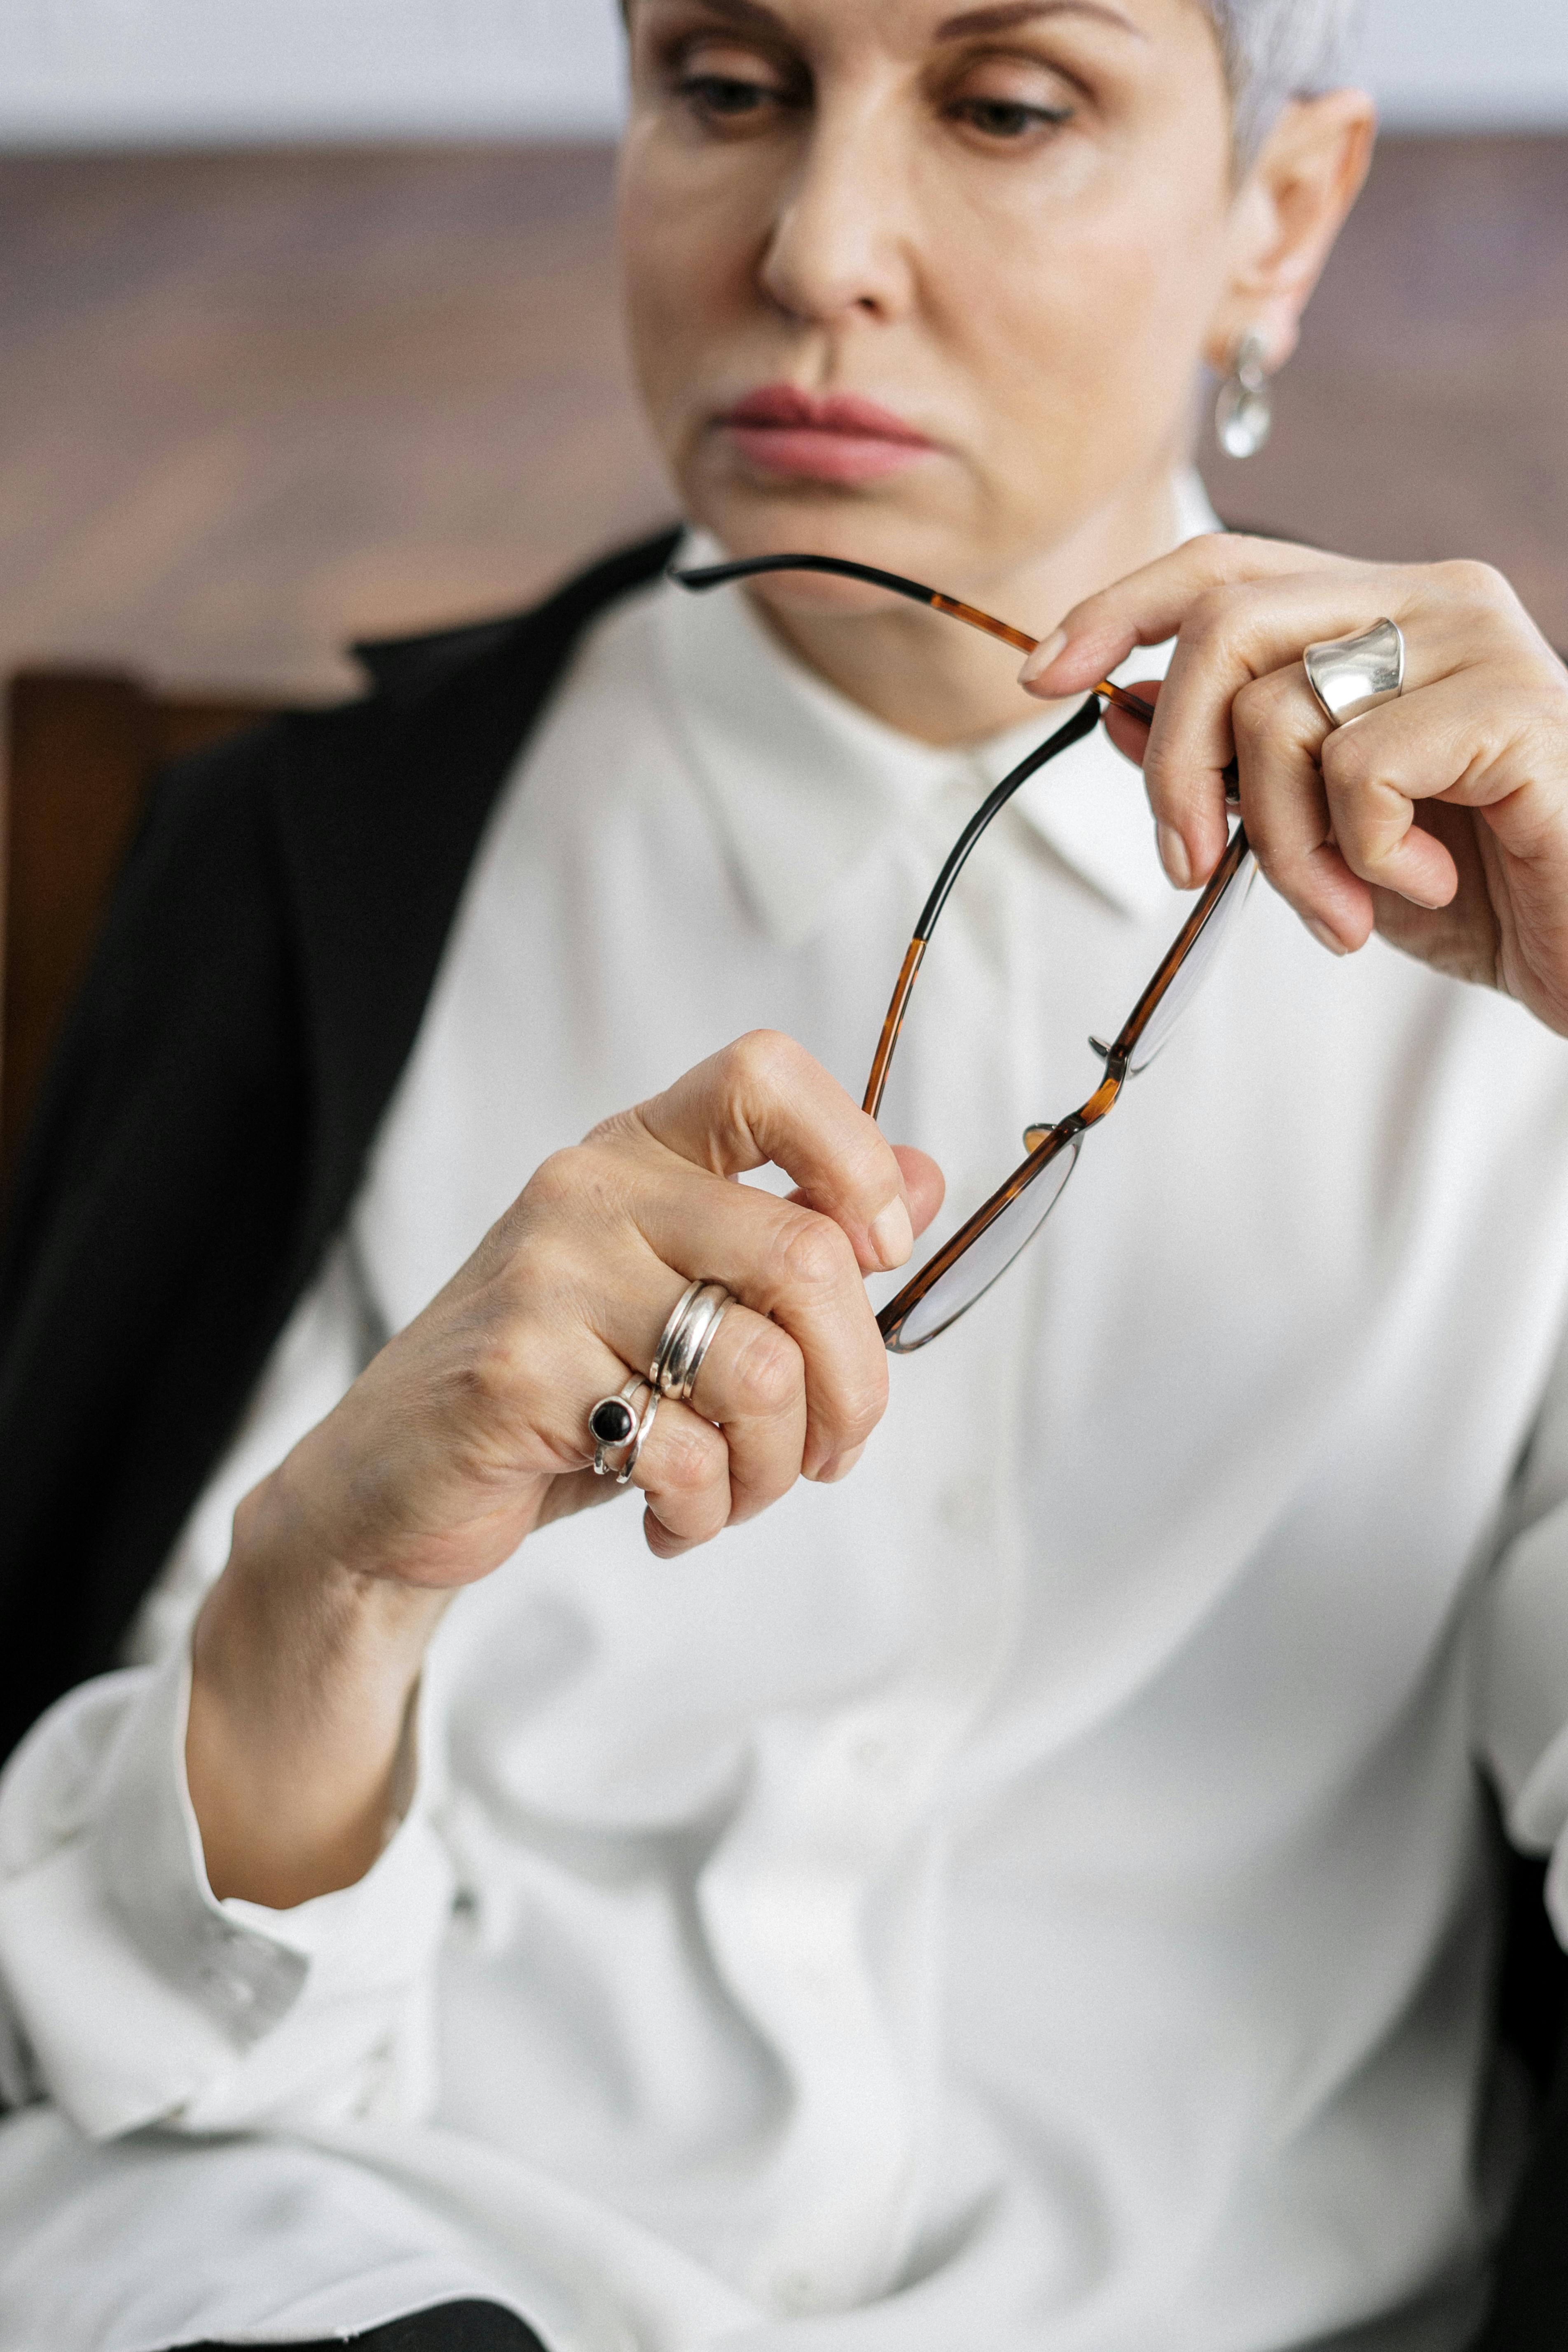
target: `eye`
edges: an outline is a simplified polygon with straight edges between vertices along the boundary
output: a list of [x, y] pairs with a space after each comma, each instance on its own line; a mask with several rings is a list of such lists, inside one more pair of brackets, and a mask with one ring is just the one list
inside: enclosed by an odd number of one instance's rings
[[791, 61], [759, 51], [748, 44], [705, 35], [676, 44], [667, 61], [668, 85], [676, 101], [700, 128], [719, 134], [765, 127], [802, 97]]
[[950, 118], [960, 121], [988, 139], [1002, 142], [1016, 142], [1040, 130], [1058, 126], [1072, 119], [1071, 107], [1046, 107], [1006, 99], [976, 97], [958, 100], [949, 109]]
[[720, 74], [693, 74], [683, 79], [677, 84], [679, 95], [700, 112], [717, 119], [733, 120], [758, 113], [771, 102], [776, 102], [780, 94], [764, 84]]

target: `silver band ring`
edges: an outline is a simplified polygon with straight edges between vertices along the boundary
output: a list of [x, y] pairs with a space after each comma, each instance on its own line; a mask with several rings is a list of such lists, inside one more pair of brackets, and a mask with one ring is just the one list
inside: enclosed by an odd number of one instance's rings
[[712, 1300], [711, 1310], [705, 1326], [692, 1339], [680, 1393], [682, 1402], [691, 1399], [705, 1358], [718, 1331], [721, 1321], [733, 1300], [732, 1295], [720, 1286], [712, 1286], [718, 1295]]
[[661, 1389], [661, 1373], [672, 1344], [691, 1305], [705, 1286], [705, 1278], [700, 1277], [689, 1282], [670, 1310], [658, 1340], [647, 1375], [657, 1391]]
[[[589, 1412], [588, 1424], [595, 1448], [592, 1465], [595, 1476], [614, 1475], [618, 1486], [629, 1482], [663, 1397], [684, 1402], [690, 1396], [706, 1354], [733, 1297], [722, 1283], [702, 1276], [689, 1284], [667, 1319], [647, 1377], [634, 1373], [618, 1393], [601, 1398]], [[636, 1399], [646, 1389], [647, 1404], [639, 1410]], [[621, 1458], [617, 1464], [609, 1457], [622, 1448]]]
[[689, 1283], [667, 1320], [649, 1370], [648, 1378], [657, 1391], [682, 1402], [690, 1397], [703, 1360], [732, 1297], [724, 1285], [708, 1276]]
[[1393, 620], [1384, 617], [1362, 633], [1307, 645], [1301, 657], [1310, 688], [1332, 727], [1337, 727], [1400, 695], [1405, 688], [1405, 647], [1402, 632]]

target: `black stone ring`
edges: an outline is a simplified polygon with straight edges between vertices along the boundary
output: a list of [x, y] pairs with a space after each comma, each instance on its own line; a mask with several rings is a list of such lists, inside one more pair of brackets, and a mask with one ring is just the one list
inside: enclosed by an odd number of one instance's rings
[[[660, 1397], [647, 1380], [635, 1374], [619, 1393], [600, 1399], [588, 1414], [588, 1427], [595, 1443], [593, 1467], [595, 1476], [614, 1475], [618, 1485], [627, 1484], [657, 1412]], [[639, 1413], [634, 1401], [640, 1390], [649, 1391], [647, 1406]], [[608, 1454], [622, 1448], [627, 1449], [619, 1464], [610, 1462]]]

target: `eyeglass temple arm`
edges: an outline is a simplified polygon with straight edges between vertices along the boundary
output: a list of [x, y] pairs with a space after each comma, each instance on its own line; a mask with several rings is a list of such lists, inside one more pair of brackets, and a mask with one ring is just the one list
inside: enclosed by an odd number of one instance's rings
[[[1100, 718], [1102, 699], [1149, 725], [1154, 715], [1152, 704], [1103, 678], [1066, 723], [1005, 777], [972, 817], [939, 875], [908, 948], [882, 1028], [862, 1105], [870, 1117], [878, 1116], [890, 1064], [925, 949], [946, 898], [971, 852], [996, 814], [1026, 780], [1057, 753], [1092, 731]], [[847, 578], [879, 586], [962, 622], [1028, 654], [1039, 641], [997, 617], [908, 577], [847, 559], [799, 551], [687, 568], [670, 564], [668, 575], [680, 586], [698, 593], [736, 581], [771, 572], [798, 570]], [[1238, 799], [1237, 762], [1232, 760], [1222, 772], [1228, 802]]]
[[[784, 571], [804, 571], [845, 577], [879, 586], [941, 613], [994, 637], [1026, 654], [1035, 651], [1038, 640], [992, 614], [907, 577], [846, 559], [805, 553], [787, 553], [684, 569], [670, 565], [668, 577], [684, 587], [699, 592], [743, 578]], [[1147, 724], [1153, 717], [1152, 705], [1106, 680], [1100, 682], [1091, 690]]]
[[[684, 587], [699, 592], [740, 579], [779, 571], [808, 571], [858, 580], [881, 587], [954, 618], [1026, 653], [1034, 651], [1039, 641], [997, 617], [902, 575], [846, 559], [799, 552], [793, 552], [690, 568], [668, 567], [668, 577]], [[1103, 678], [1090, 689], [1106, 702], [1149, 725], [1153, 719], [1153, 706], [1141, 697]], [[1233, 758], [1221, 772], [1228, 803], [1234, 805], [1239, 801], [1237, 764]]]
[[1094, 730], [1101, 713], [1097, 693], [1091, 693], [1067, 721], [1009, 772], [976, 809], [944, 862], [918, 920], [889, 1006], [863, 1099], [863, 1108], [873, 1118], [879, 1113], [890, 1063], [924, 951], [947, 898], [971, 853], [997, 814], [1030, 776], [1061, 751]]

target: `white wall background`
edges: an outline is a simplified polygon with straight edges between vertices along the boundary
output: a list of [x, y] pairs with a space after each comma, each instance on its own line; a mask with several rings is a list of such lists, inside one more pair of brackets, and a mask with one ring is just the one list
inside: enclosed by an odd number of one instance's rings
[[[470, 135], [582, 135], [613, 131], [620, 111], [621, 51], [615, 0], [0, 0], [0, 145], [15, 147]], [[1390, 127], [1489, 130], [1568, 128], [1568, 0], [1366, 0], [1360, 68], [1378, 94]]]

